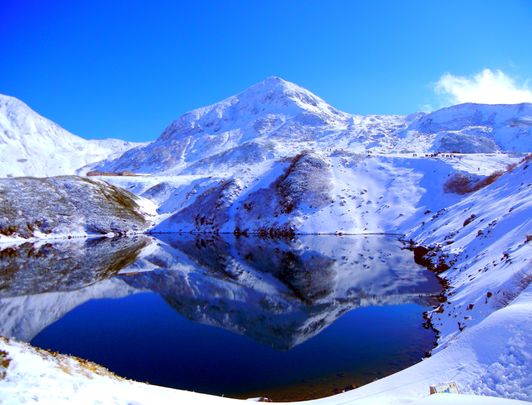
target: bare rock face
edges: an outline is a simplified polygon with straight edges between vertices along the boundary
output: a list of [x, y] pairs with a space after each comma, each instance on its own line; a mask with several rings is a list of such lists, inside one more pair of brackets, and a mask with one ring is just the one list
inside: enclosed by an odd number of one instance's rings
[[138, 198], [127, 191], [104, 182], [75, 176], [61, 176], [48, 178], [28, 178], [0, 179], [0, 237], [17, 237], [28, 238], [44, 234], [69, 235], [106, 234], [111, 232], [118, 234], [143, 231], [150, 225], [145, 218], [145, 214], [138, 203]]
[[293, 157], [284, 173], [275, 180], [270, 186], [251, 193], [240, 202], [235, 219], [236, 228], [241, 232], [247, 232], [265, 234], [290, 234], [297, 231], [297, 217], [314, 212], [330, 203], [332, 199], [331, 193], [332, 189], [332, 175], [329, 163], [321, 157], [310, 152], [303, 152]]
[[217, 186], [208, 189], [196, 198], [194, 202], [158, 225], [155, 229], [156, 232], [199, 232], [218, 233], [223, 225], [229, 221], [230, 217], [229, 209], [241, 190], [239, 183], [233, 180], [221, 181]]

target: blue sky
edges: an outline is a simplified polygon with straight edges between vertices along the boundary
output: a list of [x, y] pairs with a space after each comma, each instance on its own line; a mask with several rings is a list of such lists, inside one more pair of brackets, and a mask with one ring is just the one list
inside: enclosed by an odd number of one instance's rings
[[16, 96], [40, 113], [74, 133], [89, 138], [116, 137], [132, 140], [151, 140], [158, 136], [166, 125], [186, 111], [215, 102], [238, 92], [270, 75], [277, 75], [307, 88], [341, 110], [354, 113], [409, 113], [425, 108], [436, 108], [446, 103], [465, 101], [471, 92], [484, 93], [477, 86], [491, 89], [493, 83], [502, 86], [499, 95], [510, 85], [510, 101], [517, 90], [528, 100], [532, 75], [532, 2], [527, 0], [483, 1], [337, 1], [333, 0], [235, 1], [52, 1], [0, 0], [0, 93]]

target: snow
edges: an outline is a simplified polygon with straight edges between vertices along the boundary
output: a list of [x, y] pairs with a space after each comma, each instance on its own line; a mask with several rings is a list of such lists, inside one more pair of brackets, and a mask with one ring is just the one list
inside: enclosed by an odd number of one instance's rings
[[92, 163], [110, 158], [116, 158], [127, 150], [143, 144], [123, 141], [116, 139], [89, 140], [73, 135], [56, 124], [39, 115], [18, 99], [0, 94], [0, 177], [35, 176], [41, 177], [74, 174], [77, 169]]
[[[174, 184], [179, 182], [182, 192], [166, 193], [158, 212], [165, 215], [159, 218], [155, 231], [160, 232], [179, 231], [210, 232], [215, 231], [232, 233], [236, 227], [251, 233], [266, 229], [293, 229], [297, 233], [343, 233], [347, 234], [374, 233], [402, 233], [425, 219], [423, 213], [427, 210], [435, 212], [458, 201], [461, 196], [444, 192], [443, 185], [450, 175], [460, 172], [481, 176], [505, 169], [508, 164], [517, 162], [521, 158], [502, 154], [484, 154], [443, 156], [431, 158], [409, 154], [377, 154], [365, 155], [346, 153], [327, 153], [315, 151], [304, 155], [321, 161], [324, 169], [316, 172], [310, 177], [326, 186], [326, 192], [321, 194], [322, 201], [309, 204], [312, 193], [307, 182], [303, 182], [303, 188], [297, 191], [301, 203], [288, 213], [283, 211], [282, 200], [276, 185], [282, 180], [292, 160], [270, 160], [223, 177], [223, 171], [216, 171], [217, 177], [201, 177], [173, 176]], [[220, 192], [220, 184], [232, 182], [231, 196], [226, 198]], [[162, 184], [168, 184], [167, 177], [155, 175], [150, 178], [150, 185], [160, 179]], [[199, 212], [210, 225], [199, 225], [194, 218]], [[212, 220], [221, 211], [218, 203], [223, 205], [226, 213], [211, 224]], [[296, 169], [292, 176], [304, 175], [306, 168]], [[211, 201], [206, 197], [215, 195], [222, 199], [217, 202]], [[122, 180], [109, 179], [116, 184], [124, 184]], [[188, 194], [191, 189], [195, 190], [195, 194]]]
[[[424, 116], [419, 120], [411, 124], [407, 130], [427, 134], [438, 134], [439, 142], [442, 147], [441, 139], [444, 135], [453, 140], [453, 145], [457, 146], [459, 152], [483, 152], [496, 151], [498, 146], [502, 150], [518, 152], [530, 152], [530, 142], [532, 114], [532, 105], [528, 103], [505, 105], [488, 105], [467, 103], [441, 109]], [[445, 151], [449, 152], [455, 150], [447, 148]], [[478, 150], [479, 146], [488, 150]]]
[[532, 183], [532, 170], [529, 166], [529, 161], [525, 161], [490, 185], [468, 196], [430, 219], [405, 236], [429, 247], [435, 248], [433, 261], [439, 261], [441, 256], [447, 263], [454, 264], [447, 272], [442, 274], [452, 286], [449, 292], [449, 302], [443, 306], [444, 313], [433, 313], [433, 324], [442, 333], [441, 346], [443, 347], [459, 335], [458, 323], [464, 328], [469, 328], [516, 297], [527, 285], [532, 277], [532, 246], [526, 241], [532, 227], [532, 201], [529, 196]]
[[215, 104], [191, 111], [170, 124], [158, 139], [146, 146], [133, 149], [115, 160], [108, 161], [98, 166], [100, 170], [117, 171], [126, 170], [156, 174], [208, 174], [236, 166], [247, 167], [263, 160], [292, 156], [304, 150], [345, 151], [352, 153], [411, 153], [450, 152], [467, 153], [528, 152], [531, 134], [532, 104], [496, 105], [463, 104], [436, 111], [430, 114], [412, 114], [408, 116], [388, 115], [353, 115], [339, 111], [317, 96], [294, 84], [275, 77], [271, 77], [234, 96]]

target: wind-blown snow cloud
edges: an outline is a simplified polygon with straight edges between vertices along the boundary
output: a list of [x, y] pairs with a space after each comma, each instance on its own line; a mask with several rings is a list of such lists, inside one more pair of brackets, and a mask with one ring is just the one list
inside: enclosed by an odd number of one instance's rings
[[520, 83], [500, 70], [493, 71], [489, 69], [485, 69], [480, 72], [472, 76], [456, 76], [449, 73], [443, 74], [435, 84], [434, 88], [437, 94], [443, 97], [445, 103], [456, 104], [468, 102], [491, 104], [510, 104], [526, 102], [532, 102], [532, 91], [527, 82]]

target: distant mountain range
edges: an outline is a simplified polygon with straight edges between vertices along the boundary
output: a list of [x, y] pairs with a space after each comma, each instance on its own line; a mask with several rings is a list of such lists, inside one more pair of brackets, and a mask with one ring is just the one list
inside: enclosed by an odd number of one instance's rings
[[407, 116], [391, 115], [354, 115], [339, 111], [309, 91], [277, 77], [270, 77], [239, 94], [212, 105], [189, 112], [170, 124], [158, 139], [148, 145], [128, 151], [120, 157], [99, 166], [102, 170], [120, 171], [125, 170], [150, 173], [205, 173], [225, 168], [259, 163], [270, 158], [291, 155], [307, 149], [318, 149], [324, 151], [331, 149], [354, 152], [397, 153], [459, 152], [464, 153], [488, 153], [500, 151], [524, 152], [529, 150], [532, 127], [532, 104], [502, 105], [463, 104], [439, 110], [429, 114], [418, 113]]
[[222, 167], [258, 163], [270, 158], [293, 154], [306, 149], [340, 149], [352, 152], [397, 153], [412, 152], [417, 153], [440, 152], [486, 153], [501, 151], [529, 152], [532, 127], [532, 104], [496, 105], [464, 104], [442, 109], [429, 114], [417, 113], [406, 116], [394, 115], [354, 115], [339, 111], [314, 94], [303, 88], [277, 77], [270, 77], [239, 94], [212, 105], [191, 111], [172, 122], [156, 140], [145, 145], [111, 139], [89, 141], [72, 134], [34, 112], [24, 103], [12, 97], [0, 95], [0, 176], [46, 176], [72, 174], [88, 164], [102, 170], [177, 174], [205, 172]]

